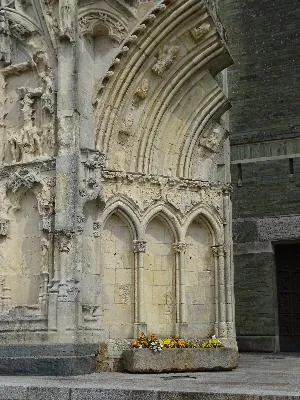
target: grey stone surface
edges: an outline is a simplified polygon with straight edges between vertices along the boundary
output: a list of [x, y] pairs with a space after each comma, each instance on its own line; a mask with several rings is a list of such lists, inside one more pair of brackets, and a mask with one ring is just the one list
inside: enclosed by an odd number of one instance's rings
[[[238, 368], [232, 371], [211, 373], [205, 372], [157, 374], [102, 373], [75, 377], [0, 377], [0, 400], [40, 400], [51, 399], [52, 394], [57, 394], [56, 400], [64, 399], [68, 390], [69, 396], [67, 400], [185, 400], [285, 400], [300, 399], [300, 356], [280, 354], [276, 355], [268, 354], [241, 354]], [[63, 397], [58, 397], [60, 392]]]
[[299, 113], [296, 108], [299, 101], [299, 74], [296, 67], [299, 63], [299, 52], [295, 51], [295, 44], [299, 37], [298, 19], [299, 11], [299, 0], [283, 0], [279, 2], [272, 0], [224, 0], [219, 2], [220, 16], [228, 34], [229, 44], [235, 64], [228, 70], [229, 97], [232, 104], [229, 127], [231, 141], [233, 196], [233, 217], [235, 280], [235, 290], [237, 329], [240, 348], [246, 350], [275, 350], [275, 340], [278, 329], [276, 318], [278, 307], [276, 296], [276, 267], [272, 247], [274, 242], [300, 239], [299, 227], [300, 189]]
[[171, 372], [194, 371], [210, 371], [231, 370], [237, 367], [238, 363], [238, 354], [236, 349], [224, 348], [215, 349], [164, 349], [159, 353], [155, 353], [148, 349], [136, 349], [126, 350], [123, 354], [123, 363], [125, 371], [137, 373], [152, 373]]

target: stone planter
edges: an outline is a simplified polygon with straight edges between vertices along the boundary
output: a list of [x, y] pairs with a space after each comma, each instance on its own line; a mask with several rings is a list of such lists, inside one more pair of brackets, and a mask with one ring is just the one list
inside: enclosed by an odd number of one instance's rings
[[173, 349], [164, 349], [159, 353], [155, 353], [148, 349], [132, 349], [124, 351], [123, 356], [123, 362], [124, 370], [128, 372], [139, 373], [153, 373], [199, 371], [225, 371], [235, 369], [238, 364], [238, 354], [237, 349], [229, 348], [218, 348], [200, 349], [184, 348], [182, 349], [177, 348]]

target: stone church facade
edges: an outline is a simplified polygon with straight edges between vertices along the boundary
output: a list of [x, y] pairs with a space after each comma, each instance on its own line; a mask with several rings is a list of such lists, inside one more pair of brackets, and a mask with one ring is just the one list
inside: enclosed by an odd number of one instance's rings
[[218, 17], [217, 4], [212, 1], [186, 0], [146, 1], [2, 0], [0, 12], [0, 243], [0, 338], [8, 356], [23, 355], [27, 363], [23, 368], [30, 372], [30, 358], [34, 353], [43, 358], [56, 357], [55, 372], [87, 372], [93, 369], [93, 355], [98, 348], [100, 369], [118, 369], [118, 360], [129, 339], [144, 331], [167, 335], [207, 337], [216, 334], [227, 346], [236, 347], [234, 314], [229, 143], [227, 120], [223, 116], [230, 106], [226, 96], [226, 76], [221, 72], [233, 63], [226, 47], [225, 32]]

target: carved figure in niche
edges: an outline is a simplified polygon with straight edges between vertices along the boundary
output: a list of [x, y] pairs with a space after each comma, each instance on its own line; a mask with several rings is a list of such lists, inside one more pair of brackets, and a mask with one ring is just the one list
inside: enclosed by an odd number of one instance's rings
[[178, 55], [180, 48], [179, 46], [164, 46], [163, 48], [159, 50], [157, 62], [153, 65], [152, 70], [153, 72], [159, 76], [160, 76], [167, 70], [168, 70], [175, 61]]
[[214, 124], [211, 129], [210, 129], [200, 138], [199, 143], [202, 146], [207, 150], [214, 153], [217, 152], [218, 149], [221, 143], [224, 139], [228, 133], [220, 124], [216, 123], [214, 123]]
[[61, 0], [60, 3], [59, 16], [60, 14], [60, 36], [68, 38], [72, 43], [75, 39], [75, 32], [73, 20], [74, 12], [74, 2], [71, 0]]
[[137, 89], [135, 93], [135, 102], [137, 102], [140, 100], [145, 100], [148, 95], [149, 91], [149, 83], [148, 79], [143, 79], [143, 80], [140, 85]]
[[191, 33], [192, 37], [197, 41], [199, 40], [208, 33], [211, 27], [209, 23], [207, 22], [199, 26], [192, 29], [190, 33]]
[[36, 63], [39, 75], [43, 84], [43, 93], [41, 98], [43, 105], [42, 103], [43, 110], [48, 111], [51, 115], [54, 111], [54, 83], [52, 71], [49, 65], [49, 60], [47, 54], [44, 52], [38, 52], [34, 58], [35, 63]]
[[129, 136], [132, 132], [134, 121], [134, 117], [132, 112], [130, 111], [123, 120], [121, 124], [121, 127], [119, 133]]
[[13, 131], [10, 133], [10, 137], [8, 139], [8, 143], [10, 151], [10, 154], [13, 162], [17, 162], [21, 161], [23, 154], [23, 147], [25, 144], [23, 134], [23, 130], [19, 130], [21, 131]]
[[41, 251], [42, 263], [42, 267], [41, 272], [44, 273], [48, 273], [49, 263], [49, 249], [50, 243], [48, 239], [44, 238], [42, 238], [41, 241]]
[[1, 10], [0, 13], [0, 62], [2, 61], [6, 64], [10, 64], [11, 60], [11, 49], [10, 32], [8, 22], [5, 11]]
[[[21, 87], [17, 91], [19, 95], [21, 104], [21, 109], [23, 116], [23, 124], [22, 128], [17, 130], [16, 129], [9, 131], [9, 136], [7, 140], [12, 162], [17, 162], [30, 161], [33, 159], [44, 156], [48, 156], [54, 148], [54, 129], [50, 122], [41, 128], [37, 126], [35, 106], [36, 108], [36, 101], [42, 98], [43, 88], [30, 89]], [[53, 109], [53, 101], [48, 97], [47, 106]], [[51, 85], [51, 91], [52, 89], [52, 83]]]

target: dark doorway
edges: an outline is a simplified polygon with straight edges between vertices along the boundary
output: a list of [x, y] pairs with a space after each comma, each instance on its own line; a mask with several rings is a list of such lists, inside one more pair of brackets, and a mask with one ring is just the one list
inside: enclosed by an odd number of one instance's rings
[[277, 268], [278, 307], [279, 326], [280, 346], [280, 351], [285, 352], [300, 352], [300, 243], [296, 244], [280, 244], [275, 246], [275, 252]]

